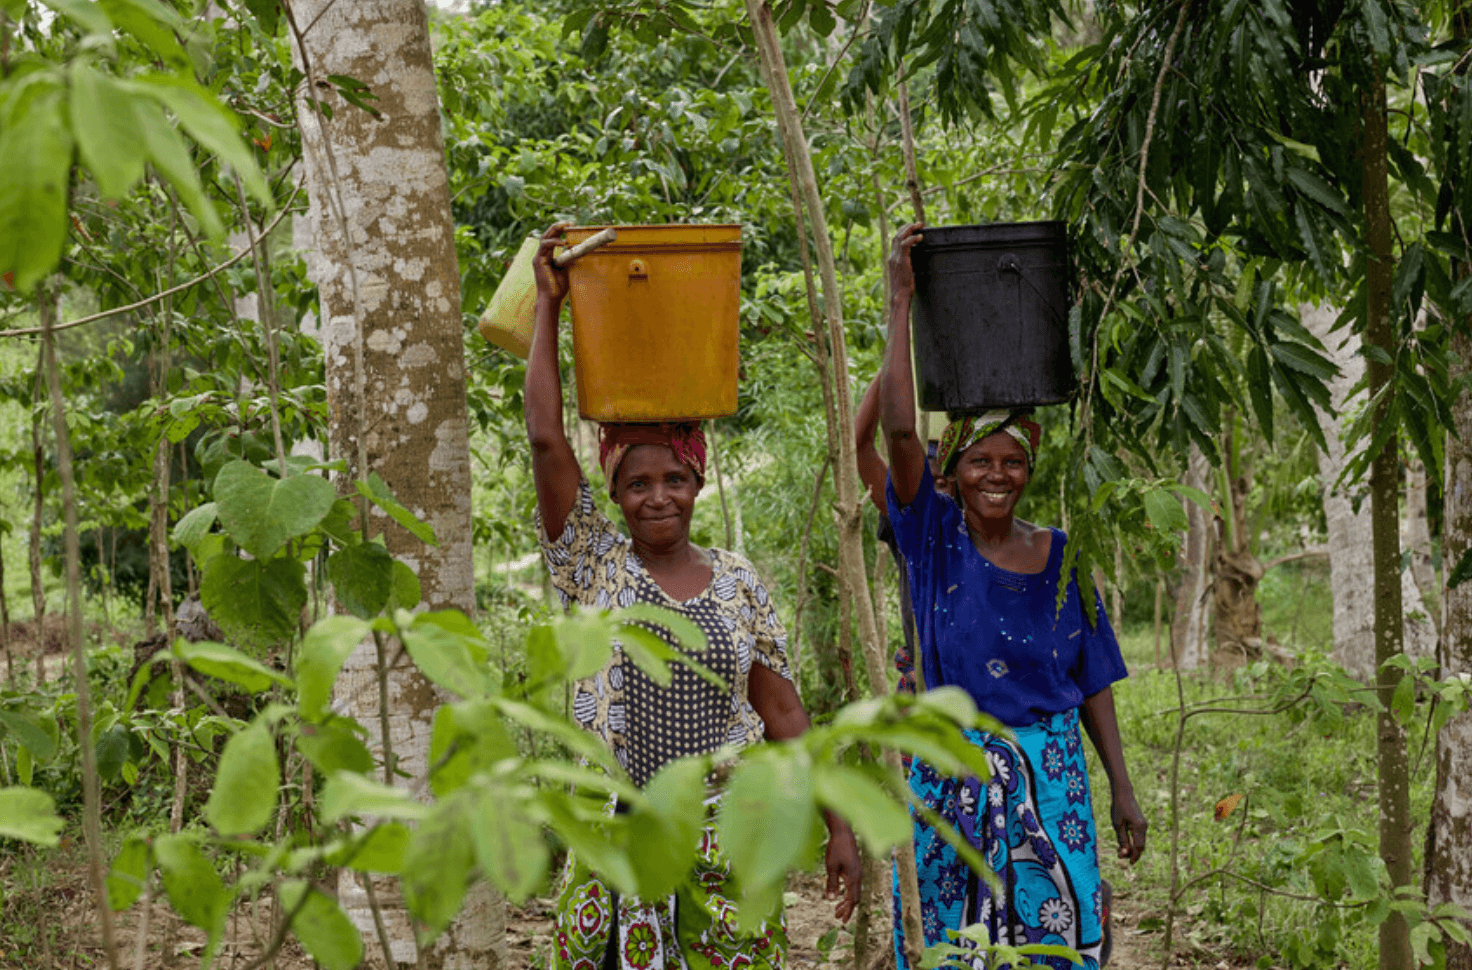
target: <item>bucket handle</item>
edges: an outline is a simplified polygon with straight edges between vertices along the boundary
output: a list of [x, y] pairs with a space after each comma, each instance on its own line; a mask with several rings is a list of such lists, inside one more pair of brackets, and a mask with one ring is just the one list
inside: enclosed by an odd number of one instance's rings
[[608, 227], [553, 257], [553, 263], [559, 267], [565, 267], [575, 260], [600, 247], [616, 240], [617, 236], [615, 227]]
[[1027, 276], [1021, 263], [1014, 253], [1006, 253], [999, 258], [997, 265], [998, 273], [1009, 273], [1014, 274], [1018, 277], [1019, 283], [1025, 282], [1042, 301], [1055, 319], [1066, 320], [1068, 316], [1067, 312], [1060, 313], [1047, 293], [1038, 288]]

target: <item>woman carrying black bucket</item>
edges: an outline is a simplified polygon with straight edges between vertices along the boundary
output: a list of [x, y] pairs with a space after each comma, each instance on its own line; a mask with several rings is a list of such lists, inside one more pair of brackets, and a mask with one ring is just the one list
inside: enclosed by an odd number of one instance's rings
[[[967, 690], [980, 708], [1009, 728], [1006, 735], [971, 731], [971, 740], [987, 752], [991, 781], [943, 777], [916, 758], [909, 773], [912, 791], [970, 840], [1000, 878], [1003, 893], [997, 897], [923, 821], [914, 823], [925, 943], [950, 942], [947, 931], [981, 923], [995, 944], [1064, 944], [1080, 953], [1088, 970], [1101, 965], [1103, 903], [1088, 778], [1079, 731], [1081, 721], [1104, 764], [1112, 789], [1111, 817], [1121, 859], [1133, 864], [1145, 849], [1147, 823], [1136, 802], [1122, 751], [1110, 684], [1127, 676], [1119, 648], [1097, 596], [1090, 622], [1071, 576], [1062, 613], [1055, 608], [1066, 534], [1026, 522], [1013, 514], [1030, 480], [1040, 433], [1024, 412], [995, 411], [953, 419], [942, 438], [936, 459], [954, 487], [956, 500], [937, 494], [915, 427], [915, 397], [910, 365], [910, 303], [916, 285], [909, 252], [921, 239], [919, 224], [908, 226], [896, 237], [889, 262], [891, 302], [887, 359], [881, 378], [881, 418], [890, 448], [889, 517], [907, 566], [917, 624], [921, 668], [927, 689], [950, 684]], [[898, 920], [895, 949], [900, 970], [908, 970]], [[1046, 962], [1063, 970], [1070, 961], [1048, 957]]]
[[[679, 613], [700, 627], [709, 641], [700, 661], [725, 679], [730, 689], [714, 688], [683, 665], [672, 665], [672, 683], [661, 688], [616, 652], [605, 669], [577, 684], [571, 706], [578, 722], [604, 739], [634, 783], [643, 786], [666, 761], [722, 748], [798, 736], [809, 723], [788, 671], [785, 634], [766, 589], [747, 560], [733, 552], [695, 547], [688, 537], [694, 502], [703, 484], [707, 447], [698, 423], [602, 425], [599, 457], [610, 495], [622, 511], [623, 530], [600, 512], [564, 433], [556, 322], [569, 286], [567, 273], [550, 261], [566, 224], [557, 224], [545, 233], [534, 264], [538, 293], [525, 388], [525, 410], [538, 502], [538, 531], [545, 559], [563, 603], [606, 609], [645, 601]], [[703, 830], [695, 871], [685, 885], [665, 900], [619, 897], [583, 862], [571, 855], [558, 889], [551, 970], [732, 970], [782, 970], [788, 944], [780, 910], [750, 932], [738, 933], [728, 873], [713, 820]], [[829, 898], [844, 890], [835, 915], [847, 921], [858, 899], [860, 868], [855, 840], [847, 825], [830, 815], [827, 863]]]

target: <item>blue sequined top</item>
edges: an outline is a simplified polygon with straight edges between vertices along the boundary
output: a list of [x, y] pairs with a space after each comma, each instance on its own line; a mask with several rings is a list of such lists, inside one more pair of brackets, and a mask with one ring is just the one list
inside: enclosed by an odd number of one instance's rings
[[971, 539], [960, 507], [946, 495], [936, 493], [927, 467], [912, 505], [900, 505], [891, 482], [887, 485], [889, 517], [908, 572], [926, 686], [954, 685], [967, 690], [982, 711], [1013, 727], [1028, 726], [1042, 717], [1079, 707], [1085, 698], [1128, 676], [1116, 638], [1096, 594], [1096, 625], [1085, 622], [1076, 581], [1070, 584], [1061, 614], [1056, 611], [1056, 592], [1067, 535], [1054, 528], [1048, 562], [1042, 573], [1022, 574], [997, 567], [979, 553]]

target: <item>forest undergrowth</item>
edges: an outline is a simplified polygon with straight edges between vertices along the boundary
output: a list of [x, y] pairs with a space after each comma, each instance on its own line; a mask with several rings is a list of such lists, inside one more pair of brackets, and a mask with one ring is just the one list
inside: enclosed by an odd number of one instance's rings
[[[1376, 876], [1372, 710], [1360, 702], [1335, 705], [1333, 713], [1295, 709], [1271, 715], [1207, 714], [1187, 722], [1177, 783], [1178, 817], [1172, 832], [1171, 771], [1181, 704], [1249, 707], [1251, 698], [1269, 698], [1291, 672], [1265, 664], [1225, 673], [1198, 672], [1179, 677], [1156, 651], [1155, 632], [1149, 622], [1127, 622], [1121, 645], [1133, 675], [1116, 690], [1121, 727], [1137, 790], [1152, 825], [1149, 852], [1130, 870], [1111, 857], [1106, 783], [1095, 762], [1093, 784], [1105, 875], [1115, 886], [1116, 967], [1158, 966], [1168, 922], [1173, 919], [1172, 966], [1371, 967], [1375, 962], [1374, 928], [1366, 920], [1366, 907], [1339, 902], [1347, 883]], [[26, 765], [34, 785], [52, 793], [67, 826], [56, 849], [0, 842], [0, 967], [66, 968], [95, 966], [98, 953], [79, 824], [81, 793], [75, 743], [62, 733], [56, 755], [45, 764]], [[140, 662], [132, 646], [97, 645], [90, 651], [90, 679], [98, 711], [104, 820], [110, 858], [131, 835], [167, 833], [174, 781], [165, 761], [151, 755], [147, 718], [134, 716], [123, 736], [112, 736]], [[1262, 587], [1267, 628], [1311, 664], [1328, 635], [1322, 571], [1310, 566]], [[790, 878], [786, 904], [793, 927], [794, 967], [852, 966], [852, 933], [833, 929], [816, 864]], [[511, 911], [510, 957], [517, 966], [540, 966], [550, 932], [547, 886]], [[158, 904], [149, 932], [149, 967], [167, 954], [197, 957], [199, 935]], [[490, 583], [482, 596], [489, 618], [515, 641], [537, 608], [524, 594], [515, 598]], [[234, 917], [221, 960], [248, 959], [260, 936], [248, 912]], [[1412, 746], [1414, 817], [1425, 820], [1432, 792], [1425, 751], [1419, 743]], [[873, 902], [873, 930], [880, 948], [888, 946], [888, 879]], [[41, 686], [31, 697], [62, 712], [72, 697], [65, 679]], [[188, 813], [198, 826], [210, 772], [197, 772]], [[194, 728], [207, 748], [226, 737], [223, 726], [202, 720]], [[140, 931], [137, 906], [119, 929], [129, 954]], [[17, 687], [30, 686], [29, 642], [21, 640]], [[246, 716], [247, 698], [225, 694], [220, 715]], [[276, 960], [283, 969], [309, 965], [298, 951], [286, 950]], [[17, 748], [4, 747], [7, 781], [18, 769]], [[1171, 907], [1173, 842], [1178, 870], [1175, 907]], [[504, 668], [520, 662], [509, 652], [489, 661]], [[524, 747], [544, 744], [528, 734], [518, 740]]]

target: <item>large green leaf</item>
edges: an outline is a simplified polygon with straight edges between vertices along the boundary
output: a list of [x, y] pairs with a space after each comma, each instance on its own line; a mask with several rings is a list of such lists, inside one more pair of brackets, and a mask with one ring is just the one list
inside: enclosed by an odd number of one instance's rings
[[488, 879], [514, 901], [525, 900], [541, 885], [549, 864], [550, 856], [542, 837], [540, 826], [522, 815], [523, 803], [508, 797], [504, 789], [495, 787], [477, 797], [469, 817], [470, 831], [480, 866]]
[[383, 547], [373, 542], [365, 542], [339, 549], [328, 557], [326, 564], [326, 575], [339, 601], [356, 616], [367, 619], [377, 615], [385, 608], [393, 591], [394, 577], [394, 560]]
[[156, 0], [97, 0], [98, 5], [102, 8], [117, 27], [132, 35], [153, 51], [160, 60], [176, 68], [188, 68], [189, 60], [173, 31], [184, 26], [178, 13]]
[[426, 677], [460, 697], [471, 699], [487, 696], [492, 688], [485, 662], [485, 654], [470, 637], [452, 632], [439, 624], [428, 622], [422, 617], [417, 617], [413, 625], [401, 630], [402, 642], [416, 665]]
[[225, 747], [210, 796], [204, 808], [205, 817], [222, 835], [229, 836], [254, 834], [269, 821], [277, 806], [280, 781], [274, 738], [264, 724], [256, 723], [232, 736]]
[[10, 122], [0, 133], [0, 247], [0, 278], [10, 273], [15, 289], [28, 294], [59, 262], [67, 232], [66, 204], [72, 157], [72, 138], [66, 123], [66, 105], [60, 88], [33, 97], [11, 117]]
[[59, 834], [64, 824], [62, 819], [56, 815], [52, 796], [42, 791], [25, 787], [0, 787], [0, 837], [14, 838], [45, 846], [56, 846], [59, 841]]
[[113, 26], [100, 6], [88, 0], [41, 0], [47, 7], [71, 20], [88, 33], [110, 35]]
[[328, 513], [336, 500], [335, 490], [327, 480], [317, 475], [306, 474], [277, 479], [246, 461], [236, 460], [223, 466], [215, 479], [214, 492], [220, 522], [235, 541], [257, 559], [269, 559], [290, 539], [304, 534], [316, 526]]
[[298, 707], [303, 717], [309, 720], [319, 720], [326, 714], [334, 684], [344, 662], [369, 633], [369, 624], [350, 616], [338, 615], [320, 620], [306, 632], [296, 662], [296, 675], [298, 686]]
[[174, 646], [174, 653], [189, 666], [200, 673], [235, 684], [252, 693], [257, 693], [267, 689], [274, 684], [291, 685], [287, 677], [229, 646], [209, 641], [194, 643], [179, 637]]
[[72, 64], [70, 105], [73, 131], [81, 157], [96, 179], [99, 190], [104, 197], [122, 199], [142, 177], [146, 159], [146, 146], [139, 127], [131, 92], [113, 79], [93, 69], [85, 61], [79, 60]]
[[189, 835], [170, 835], [157, 838], [154, 843], [154, 852], [168, 898], [176, 912], [189, 923], [205, 931], [214, 939], [222, 931], [230, 899], [229, 895], [213, 864]]
[[384, 480], [376, 473], [371, 473], [366, 481], [358, 481], [356, 485], [358, 492], [371, 500], [397, 523], [428, 545], [437, 547], [438, 543], [433, 528], [400, 504]]
[[428, 812], [428, 806], [413, 800], [406, 791], [381, 784], [356, 773], [340, 772], [329, 778], [323, 790], [320, 802], [323, 821], [329, 824], [352, 816], [368, 815], [411, 820], [420, 819]]
[[706, 820], [705, 798], [707, 793], [704, 777], [709, 767], [704, 759], [680, 759], [667, 764], [644, 786], [645, 805], [637, 808], [629, 818], [625, 845], [639, 881], [640, 892], [648, 897], [658, 897], [673, 891], [688, 874], [699, 848], [701, 830]]
[[166, 117], [161, 107], [156, 102], [140, 100], [134, 106], [141, 133], [147, 146], [149, 160], [160, 175], [167, 180], [207, 234], [214, 239], [223, 236], [224, 228], [213, 202], [206, 196], [196, 167], [183, 138]]
[[355, 733], [335, 724], [316, 725], [303, 724], [295, 745], [316, 769], [327, 776], [340, 771], [349, 771], [365, 774], [373, 770], [374, 760], [366, 745]]
[[198, 545], [210, 531], [218, 517], [218, 505], [213, 502], [207, 502], [186, 513], [176, 524], [173, 531], [174, 540], [188, 549], [194, 554], [197, 561], [203, 558], [195, 551]]
[[30, 711], [0, 708], [0, 724], [25, 748], [36, 761], [47, 762], [54, 756], [59, 734], [54, 715], [49, 716]]
[[836, 811], [849, 821], [872, 855], [880, 856], [909, 837], [912, 830], [908, 809], [894, 800], [877, 782], [862, 771], [842, 765], [817, 764], [814, 773], [814, 784], [817, 798], [826, 808]]
[[282, 883], [278, 890], [284, 912], [292, 914], [291, 927], [293, 933], [316, 962], [327, 970], [352, 970], [363, 960], [364, 948], [361, 933], [335, 901], [303, 880], [290, 880]]
[[231, 166], [240, 177], [247, 190], [264, 204], [272, 204], [272, 196], [250, 148], [240, 135], [238, 118], [206, 90], [200, 87], [190, 78], [179, 75], [155, 75], [139, 78], [149, 93], [172, 111], [188, 134], [203, 147]]
[[459, 911], [469, 884], [475, 856], [475, 845], [471, 836], [466, 803], [458, 795], [438, 802], [412, 833], [405, 855], [400, 879], [408, 909], [427, 927], [427, 937], [431, 939], [448, 926]]
[[142, 893], [150, 873], [151, 851], [147, 840], [140, 836], [133, 836], [127, 839], [115, 858], [105, 881], [109, 907], [114, 911], [121, 911], [130, 907]]
[[404, 855], [412, 832], [406, 827], [398, 822], [381, 823], [365, 833], [358, 834], [327, 855], [326, 860], [330, 865], [351, 868], [358, 871], [397, 874], [402, 870]]
[[800, 861], [811, 831], [814, 815], [814, 795], [811, 774], [796, 758], [762, 757], [744, 762], [733, 774], [722, 804], [719, 826], [722, 847], [730, 858], [737, 878], [749, 889], [775, 884]]
[[213, 619], [237, 642], [264, 644], [286, 639], [295, 631], [307, 599], [304, 566], [293, 559], [245, 560], [233, 555], [217, 555], [204, 564], [201, 585], [201, 600]]

